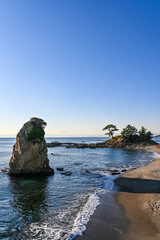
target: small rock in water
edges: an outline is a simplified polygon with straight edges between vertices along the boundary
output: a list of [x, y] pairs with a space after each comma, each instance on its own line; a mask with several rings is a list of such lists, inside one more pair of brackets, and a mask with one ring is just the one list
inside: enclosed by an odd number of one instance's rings
[[112, 169], [108, 170], [112, 173], [112, 172], [114, 173], [118, 172], [116, 173], [120, 172], [116, 169]]
[[130, 166], [132, 165], [126, 165], [122, 166], [118, 166], [105, 169], [101, 170], [106, 173], [106, 172], [110, 172], [111, 175], [117, 175], [125, 172], [131, 169], [133, 169], [135, 168]]
[[87, 169], [83, 169], [83, 172], [85, 172], [89, 173], [89, 170]]
[[65, 171], [60, 174], [62, 174], [68, 176], [69, 176], [73, 173], [70, 171]]
[[64, 171], [64, 168], [63, 167], [62, 167], [55, 168], [59, 171]]
[[0, 171], [7, 174], [9, 173], [9, 168], [5, 168]]
[[78, 162], [73, 165], [81, 165], [83, 163]]
[[116, 175], [121, 174], [121, 173], [117, 171], [115, 172], [111, 172], [111, 175]]

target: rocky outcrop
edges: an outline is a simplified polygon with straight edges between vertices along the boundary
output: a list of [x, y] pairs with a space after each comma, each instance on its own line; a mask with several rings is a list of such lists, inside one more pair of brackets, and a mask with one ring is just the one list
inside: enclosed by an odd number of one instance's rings
[[64, 143], [56, 142], [47, 143], [47, 147], [58, 147], [75, 148], [126, 148], [130, 149], [139, 148], [145, 148], [143, 147], [157, 145], [159, 144], [152, 140], [137, 142], [137, 143], [125, 141], [124, 139], [118, 136], [119, 137], [115, 137], [104, 142], [94, 143], [88, 143], [90, 144], [84, 143], [72, 143], [68, 142]]
[[9, 174], [12, 175], [35, 174], [42, 175], [50, 175], [54, 173], [53, 169], [49, 167], [49, 160], [47, 156], [47, 149], [46, 142], [44, 138], [44, 133], [45, 135], [44, 129], [46, 125], [46, 124], [42, 119], [36, 118], [31, 118], [28, 122], [24, 124], [24, 125], [17, 135], [16, 138], [16, 142], [13, 147], [13, 151], [12, 156], [10, 160], [9, 167]]

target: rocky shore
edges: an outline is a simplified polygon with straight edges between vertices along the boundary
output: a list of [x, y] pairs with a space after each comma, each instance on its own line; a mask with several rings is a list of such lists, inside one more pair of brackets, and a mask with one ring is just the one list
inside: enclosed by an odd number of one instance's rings
[[49, 143], [47, 143], [47, 147], [58, 147], [75, 148], [133, 148], [131, 149], [139, 148], [143, 148], [147, 146], [152, 146], [157, 145], [159, 144], [152, 140], [135, 143], [130, 142], [126, 142], [122, 139], [119, 137], [115, 137], [112, 139], [110, 139], [104, 142], [94, 143], [88, 143], [90, 144], [84, 143], [73, 143], [69, 142], [63, 143], [57, 141]]

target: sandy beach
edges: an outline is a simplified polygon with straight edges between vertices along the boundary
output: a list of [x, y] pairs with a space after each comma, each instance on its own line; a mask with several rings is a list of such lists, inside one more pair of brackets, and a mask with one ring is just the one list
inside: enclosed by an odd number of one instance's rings
[[[77, 237], [77, 239], [82, 240], [92, 240], [96, 239], [101, 240], [117, 240], [121, 239], [128, 240], [160, 240], [160, 171], [160, 158], [157, 158], [151, 163], [147, 165], [127, 172], [115, 180], [115, 183], [118, 189], [113, 189], [112, 192], [106, 194], [102, 196], [101, 203], [91, 218], [87, 225], [87, 229], [82, 237]], [[149, 146], [145, 147], [145, 149], [153, 152], [160, 153], [160, 144], [155, 146]]]
[[[151, 163], [147, 165], [128, 172], [122, 175], [116, 180], [116, 184], [120, 186], [120, 191], [117, 198], [118, 203], [122, 205], [126, 213], [127, 218], [129, 219], [131, 223], [128, 230], [124, 235], [123, 239], [128, 240], [128, 239], [133, 240], [143, 240], [141, 239], [150, 240], [156, 240], [160, 239], [160, 178], [160, 157]], [[153, 146], [151, 147], [146, 147], [146, 149], [155, 152], [160, 153], [160, 146]]]

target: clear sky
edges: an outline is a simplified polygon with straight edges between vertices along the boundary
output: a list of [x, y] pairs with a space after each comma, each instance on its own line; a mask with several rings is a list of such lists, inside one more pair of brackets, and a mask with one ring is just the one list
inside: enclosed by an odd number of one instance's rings
[[34, 116], [43, 118], [48, 124], [45, 133], [53, 135], [97, 135], [102, 134], [102, 128], [107, 124], [114, 123], [121, 129], [129, 123], [138, 127], [143, 125], [156, 134], [160, 132], [160, 7], [160, 0], [31, 0], [0, 0], [0, 135], [15, 135], [26, 121]]

